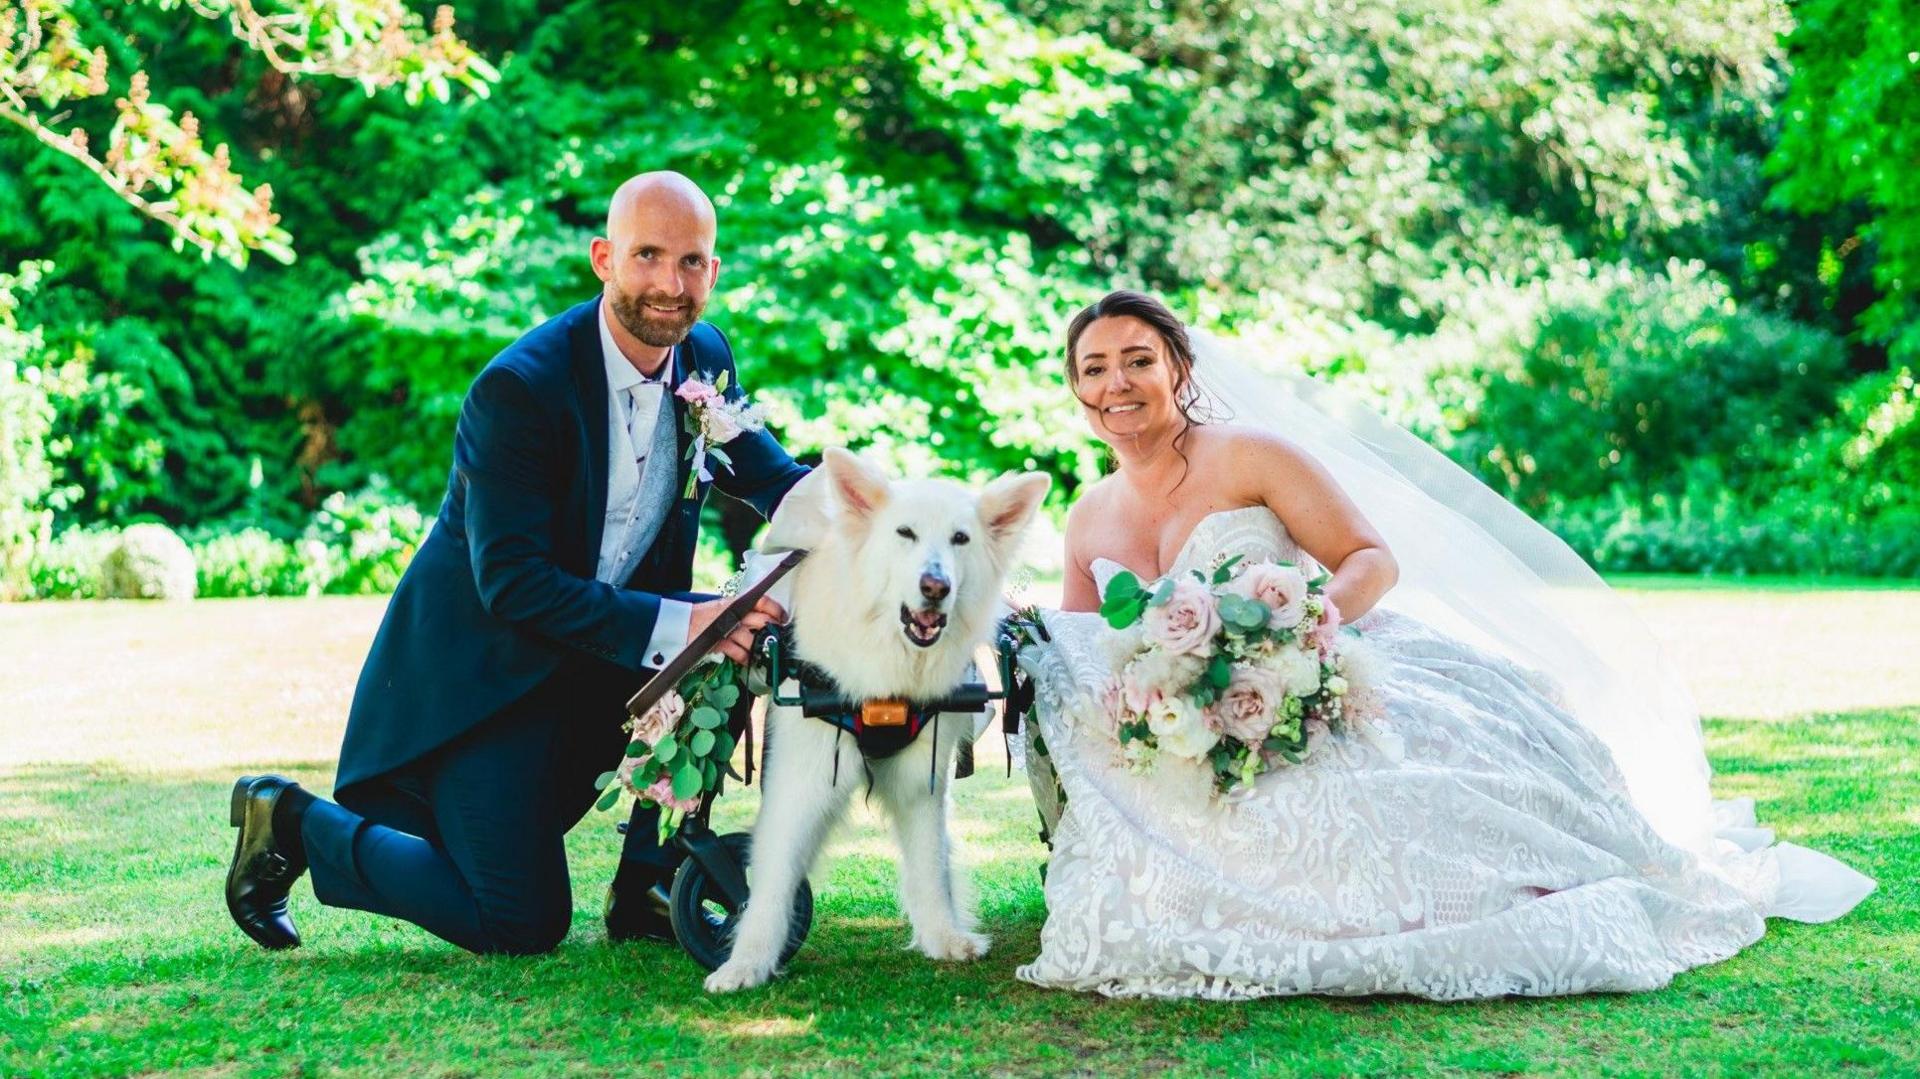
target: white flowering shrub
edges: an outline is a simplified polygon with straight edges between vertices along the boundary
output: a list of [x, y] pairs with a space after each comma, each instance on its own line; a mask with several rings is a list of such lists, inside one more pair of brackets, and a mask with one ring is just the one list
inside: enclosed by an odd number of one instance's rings
[[101, 566], [101, 595], [106, 598], [154, 599], [193, 599], [196, 593], [196, 564], [192, 553], [185, 541], [165, 525], [148, 523], [133, 525], [121, 532], [118, 541], [107, 554]]

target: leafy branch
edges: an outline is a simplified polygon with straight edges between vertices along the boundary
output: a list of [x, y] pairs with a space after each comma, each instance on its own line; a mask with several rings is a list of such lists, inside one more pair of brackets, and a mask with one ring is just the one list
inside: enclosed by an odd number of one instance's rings
[[[110, 93], [109, 60], [104, 46], [87, 47], [73, 0], [14, 0], [0, 15], [0, 117], [82, 166], [130, 206], [171, 229], [176, 250], [194, 247], [207, 260], [219, 257], [242, 266], [256, 249], [285, 263], [293, 260], [292, 240], [273, 211], [271, 185], [247, 186], [233, 166], [227, 145], [206, 146], [192, 112], [179, 114], [153, 100], [146, 71], [130, 71], [124, 94], [114, 101], [116, 119], [101, 149], [84, 126], [67, 126], [73, 104]], [[412, 103], [428, 93], [445, 102], [455, 83], [482, 97], [499, 73], [453, 33], [452, 8], [439, 7], [430, 30], [398, 0], [287, 0], [283, 10], [266, 12], [250, 0], [147, 0], [165, 11], [183, 6], [200, 17], [224, 22], [234, 37], [287, 76], [325, 75], [354, 81], [370, 94], [398, 84]]]

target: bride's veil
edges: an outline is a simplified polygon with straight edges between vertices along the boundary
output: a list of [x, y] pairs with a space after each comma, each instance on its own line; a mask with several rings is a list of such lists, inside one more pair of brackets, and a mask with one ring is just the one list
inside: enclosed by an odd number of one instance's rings
[[1260, 366], [1242, 352], [1248, 346], [1193, 329], [1194, 375], [1204, 412], [1278, 434], [1298, 444], [1319, 461], [1382, 534], [1400, 566], [1400, 581], [1379, 606], [1406, 614], [1545, 675], [1573, 714], [1609, 747], [1636, 804], [1657, 830], [1671, 842], [1705, 854], [1714, 848], [1714, 816], [1699, 718], [1688, 691], [1662, 658], [1655, 640], [1637, 617], [1566, 544], [1435, 449], [1335, 388], [1278, 364]]

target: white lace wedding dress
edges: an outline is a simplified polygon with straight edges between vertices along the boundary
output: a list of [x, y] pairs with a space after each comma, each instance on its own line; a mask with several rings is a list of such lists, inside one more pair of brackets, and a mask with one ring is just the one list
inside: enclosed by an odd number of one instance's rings
[[[1164, 755], [1151, 776], [1129, 774], [1089, 711], [1115, 670], [1102, 643], [1112, 633], [1096, 614], [1046, 612], [1050, 642], [1025, 649], [1021, 662], [1036, 680], [1037, 706], [1026, 749], [1037, 801], [1053, 835], [1040, 956], [1017, 971], [1025, 982], [1119, 996], [1237, 998], [1306, 993], [1401, 993], [1439, 999], [1642, 990], [1663, 986], [1676, 972], [1727, 958], [1762, 936], [1766, 915], [1825, 921], [1844, 912], [1872, 889], [1873, 882], [1821, 854], [1781, 843], [1753, 825], [1750, 801], [1723, 815], [1727, 841], [1708, 859], [1664, 841], [1633, 806], [1607, 747], [1552, 701], [1551, 690], [1530, 673], [1392, 612], [1376, 611], [1357, 623], [1380, 660], [1384, 718], [1314, 745], [1306, 763], [1266, 774], [1238, 798], [1215, 799], [1204, 766]], [[1172, 571], [1206, 567], [1229, 555], [1306, 562], [1276, 517], [1262, 506], [1214, 513], [1195, 527]], [[1121, 567], [1103, 560], [1094, 566], [1100, 583]]]

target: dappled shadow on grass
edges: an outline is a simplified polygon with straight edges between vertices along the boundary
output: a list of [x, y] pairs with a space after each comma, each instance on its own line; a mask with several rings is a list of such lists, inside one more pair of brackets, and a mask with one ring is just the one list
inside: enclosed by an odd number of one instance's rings
[[[592, 815], [569, 839], [576, 903], [573, 933], [554, 955], [528, 959], [467, 956], [411, 926], [318, 906], [302, 884], [294, 904], [308, 947], [272, 955], [250, 946], [229, 923], [218, 894], [232, 837], [224, 816], [230, 774], [147, 775], [79, 767], [24, 769], [0, 778], [0, 1022], [8, 1033], [0, 1073], [80, 1075], [228, 1067], [238, 1074], [621, 1074], [653, 1067], [713, 1074], [977, 1073], [1399, 1075], [1443, 1072], [1744, 1074], [1791, 1070], [1812, 1059], [1884, 1072], [1920, 1069], [1903, 1029], [1920, 1004], [1910, 971], [1920, 962], [1920, 903], [1907, 884], [1920, 868], [1907, 815], [1920, 796], [1913, 712], [1854, 714], [1790, 723], [1710, 723], [1720, 796], [1755, 795], [1764, 822], [1875, 874], [1883, 886], [1855, 915], [1827, 927], [1774, 923], [1764, 940], [1729, 962], [1683, 975], [1666, 990], [1642, 995], [1442, 1005], [1407, 999], [1279, 999], [1241, 1005], [1123, 1001], [1037, 990], [1014, 980], [1013, 968], [1036, 954], [1043, 911], [1031, 814], [1018, 776], [971, 779], [957, 793], [993, 953], [977, 964], [940, 966], [902, 949], [909, 937], [895, 899], [890, 843], [878, 821], [859, 816], [839, 855], [816, 876], [821, 906], [813, 935], [786, 976], [762, 991], [715, 999], [700, 992], [701, 971], [673, 946], [606, 942], [597, 903], [615, 862], [614, 815]], [[744, 827], [754, 804], [751, 791], [725, 808], [723, 827]], [[324, 782], [332, 767], [308, 762], [289, 769], [306, 782]]]

